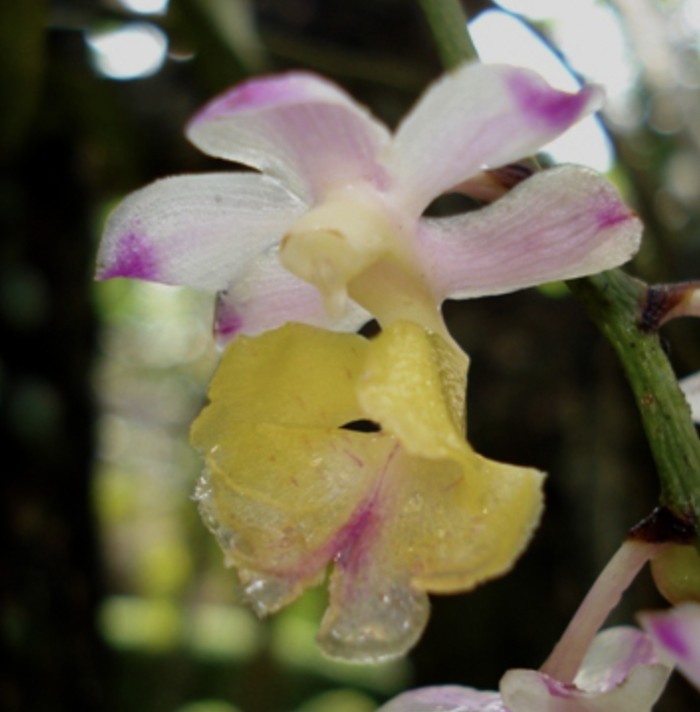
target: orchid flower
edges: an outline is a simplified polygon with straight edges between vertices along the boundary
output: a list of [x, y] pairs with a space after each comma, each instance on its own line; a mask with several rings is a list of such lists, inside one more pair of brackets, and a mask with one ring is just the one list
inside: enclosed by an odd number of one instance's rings
[[218, 293], [214, 331], [223, 343], [239, 332], [254, 335], [293, 321], [353, 332], [374, 315], [383, 326], [399, 319], [411, 320], [437, 333], [445, 332], [438, 307], [445, 298], [495, 295], [546, 282], [596, 273], [627, 261], [638, 247], [642, 226], [605, 179], [586, 168], [566, 166], [537, 173], [491, 205], [466, 214], [442, 218], [423, 218], [424, 210], [441, 194], [463, 190], [478, 196], [493, 193], [494, 179], [482, 170], [502, 166], [529, 155], [601, 105], [602, 93], [593, 85], [571, 95], [553, 89], [532, 72], [510, 66], [466, 64], [431, 85], [393, 134], [335, 84], [302, 70], [250, 80], [215, 99], [193, 118], [186, 131], [190, 140], [205, 153], [253, 168], [256, 172], [226, 172], [165, 178], [127, 197], [109, 218], [98, 256], [97, 278], [128, 277], [189, 286]]
[[673, 668], [672, 660], [652, 637], [633, 627], [618, 627], [595, 633], [643, 565], [662, 550], [664, 546], [628, 540], [612, 558], [592, 587], [550, 656], [540, 670], [515, 669], [507, 671], [500, 681], [498, 692], [485, 692], [466, 687], [442, 686], [424, 688], [402, 694], [381, 708], [380, 712], [627, 712], [649, 712], [661, 694]]
[[679, 605], [667, 611], [648, 612], [640, 614], [639, 618], [643, 627], [652, 638], [674, 661], [680, 670], [692, 684], [700, 690], [700, 603], [688, 602]]
[[[428, 618], [427, 592], [465, 591], [508, 570], [531, 536], [542, 509], [542, 473], [491, 461], [476, 455], [464, 437], [467, 358], [449, 339], [439, 309], [444, 298], [499, 294], [549, 281], [591, 274], [626, 262], [638, 247], [642, 225], [607, 181], [588, 169], [567, 166], [540, 172], [509, 190], [512, 174], [487, 171], [529, 155], [601, 104], [601, 91], [590, 86], [573, 95], [554, 90], [532, 72], [505, 66], [467, 64], [431, 86], [393, 134], [333, 83], [303, 71], [251, 80], [211, 102], [189, 123], [188, 136], [202, 151], [256, 170], [167, 178], [128, 196], [109, 218], [98, 257], [98, 278], [130, 277], [195, 287], [218, 293], [214, 331], [221, 342], [231, 341], [211, 385], [210, 402], [193, 426], [192, 441], [207, 461], [198, 492], [201, 511], [238, 573], [243, 595], [260, 614], [275, 611], [321, 580], [329, 563], [333, 565], [328, 608], [321, 625], [319, 643], [328, 654], [354, 660], [379, 660], [402, 654], [417, 640]], [[426, 218], [423, 212], [439, 195], [457, 190], [494, 202], [474, 212], [445, 218]], [[329, 330], [354, 331], [373, 315], [384, 329], [375, 340]], [[371, 433], [345, 427], [357, 421], [372, 422]]]
[[[295, 599], [306, 587], [321, 583], [328, 565], [332, 563], [328, 605], [318, 638], [322, 650], [333, 657], [372, 662], [400, 655], [416, 642], [428, 619], [428, 592], [464, 591], [508, 570], [531, 536], [542, 509], [542, 472], [489, 461], [475, 453], [464, 438], [466, 371], [462, 357], [442, 337], [408, 321], [396, 321], [373, 339], [293, 323], [255, 337], [239, 336], [228, 346], [211, 386], [209, 404], [193, 424], [192, 443], [204, 453], [207, 468], [197, 492], [202, 514], [223, 548], [227, 563], [237, 569], [243, 597], [260, 614], [271, 613]], [[352, 426], [360, 420], [381, 426], [362, 433]]]

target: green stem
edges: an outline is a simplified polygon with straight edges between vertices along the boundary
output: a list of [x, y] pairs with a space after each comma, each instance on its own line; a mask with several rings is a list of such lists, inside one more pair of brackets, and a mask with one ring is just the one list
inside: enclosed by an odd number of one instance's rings
[[448, 70], [453, 69], [463, 62], [471, 60], [478, 60], [478, 55], [467, 29], [467, 23], [468, 19], [461, 5], [459, 0], [418, 0], [429, 26], [444, 67]]
[[648, 287], [620, 270], [612, 270], [595, 276], [567, 282], [571, 291], [616, 350], [633, 392], [658, 471], [661, 486], [660, 503], [680, 519], [695, 528], [700, 520], [700, 443], [690, 416], [690, 411], [656, 333], [643, 331], [640, 327], [640, 318]]
[[[689, 409], [656, 333], [640, 328], [640, 315], [647, 298], [648, 286], [619, 270], [612, 270], [595, 276], [567, 282], [570, 290], [614, 347], [633, 391], [658, 472], [660, 483], [660, 504], [682, 525], [694, 532], [700, 547], [700, 443], [690, 416]], [[467, 28], [467, 19], [458, 0], [418, 0], [424, 12], [445, 67], [449, 70], [464, 61], [478, 58]]]

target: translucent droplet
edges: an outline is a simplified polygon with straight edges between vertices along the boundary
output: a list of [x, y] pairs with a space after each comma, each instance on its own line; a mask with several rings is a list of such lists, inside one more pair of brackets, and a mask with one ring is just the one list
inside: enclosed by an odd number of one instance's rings
[[415, 644], [427, 623], [429, 612], [429, 600], [425, 593], [415, 591], [407, 585], [390, 585], [378, 591], [364, 589], [348, 591], [346, 596], [329, 607], [323, 619], [318, 641], [323, 652], [331, 657], [348, 661], [365, 663], [391, 660], [402, 655]]
[[241, 585], [241, 598], [244, 603], [250, 606], [259, 617], [264, 617], [275, 612], [295, 599], [305, 588], [306, 583], [257, 571], [243, 570], [238, 572]]
[[416, 493], [408, 499], [406, 503], [403, 508], [403, 514], [413, 514], [418, 512], [422, 509], [424, 500], [423, 495]]

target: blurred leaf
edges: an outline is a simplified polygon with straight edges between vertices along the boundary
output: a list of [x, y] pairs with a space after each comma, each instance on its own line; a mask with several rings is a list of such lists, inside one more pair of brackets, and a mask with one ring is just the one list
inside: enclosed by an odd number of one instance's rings
[[211, 699], [207, 699], [189, 703], [179, 708], [174, 712], [240, 712], [240, 709], [222, 700]]
[[100, 612], [100, 627], [105, 638], [113, 647], [125, 649], [140, 649], [145, 652], [157, 653], [175, 648], [181, 642], [182, 624], [181, 610], [169, 600], [140, 598], [135, 596], [112, 596], [103, 602]]
[[296, 712], [373, 712], [376, 708], [376, 704], [372, 699], [365, 695], [356, 691], [347, 689], [349, 690], [335, 690], [318, 695], [299, 708]]
[[[172, 46], [179, 51], [194, 54], [193, 69], [196, 74], [203, 98], [220, 91], [244, 78], [257, 67], [247, 65], [247, 46], [243, 48], [243, 53], [246, 57], [241, 56], [241, 49], [232, 39], [231, 34], [226, 27], [220, 27], [210, 4], [195, 0], [178, 0], [171, 4], [168, 20]], [[238, 1], [235, 6], [241, 6]]]
[[163, 537], [146, 543], [140, 551], [139, 560], [136, 567], [137, 585], [139, 589], [152, 596], [171, 596], [183, 588], [191, 575], [193, 567], [190, 553], [182, 539], [168, 538]]
[[197, 658], [228, 661], [250, 659], [259, 650], [261, 643], [261, 627], [249, 611], [239, 607], [227, 605], [201, 604], [191, 608], [188, 640], [189, 646]]
[[284, 615], [280, 615], [273, 620], [273, 636], [271, 649], [273, 657], [282, 665], [298, 671], [311, 672], [335, 681], [358, 686], [384, 693], [395, 693], [408, 681], [410, 668], [406, 659], [400, 659], [376, 664], [354, 664], [350, 665], [323, 656], [315, 640], [318, 624], [290, 614], [289, 608]]

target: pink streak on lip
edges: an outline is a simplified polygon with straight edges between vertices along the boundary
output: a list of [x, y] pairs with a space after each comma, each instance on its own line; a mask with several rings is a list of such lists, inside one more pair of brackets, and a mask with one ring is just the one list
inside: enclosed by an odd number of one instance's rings
[[108, 266], [98, 272], [97, 279], [104, 280], [116, 277], [126, 277], [154, 281], [158, 281], [158, 261], [153, 246], [136, 232], [131, 232], [124, 235], [118, 242], [115, 258]]
[[334, 538], [334, 559], [338, 565], [346, 570], [355, 573], [360, 569], [371, 547], [373, 536], [381, 524], [382, 517], [377, 505], [379, 500], [385, 473], [388, 469], [398, 450], [398, 445], [390, 453], [378, 478], [377, 485], [368, 499], [357, 508], [350, 519], [338, 532]]
[[373, 524], [377, 519], [374, 509], [376, 496], [373, 496], [370, 501], [358, 509], [350, 520], [338, 533], [337, 538], [338, 546], [334, 559], [342, 568], [358, 568], [367, 548], [366, 538], [374, 528]]
[[371, 535], [381, 526], [381, 518], [376, 506], [379, 496], [384, 475], [397, 452], [397, 445], [389, 455], [375, 487], [371, 494], [357, 506], [348, 519], [329, 539], [326, 544], [310, 552], [292, 569], [273, 571], [275, 575], [291, 579], [300, 580], [319, 570], [331, 561], [354, 573], [360, 569], [368, 552], [371, 548]]
[[563, 129], [575, 122], [595, 90], [591, 88], [585, 88], [575, 94], [571, 94], [553, 89], [520, 73], [513, 73], [508, 78], [508, 84], [521, 110], [535, 119], [554, 129]]

